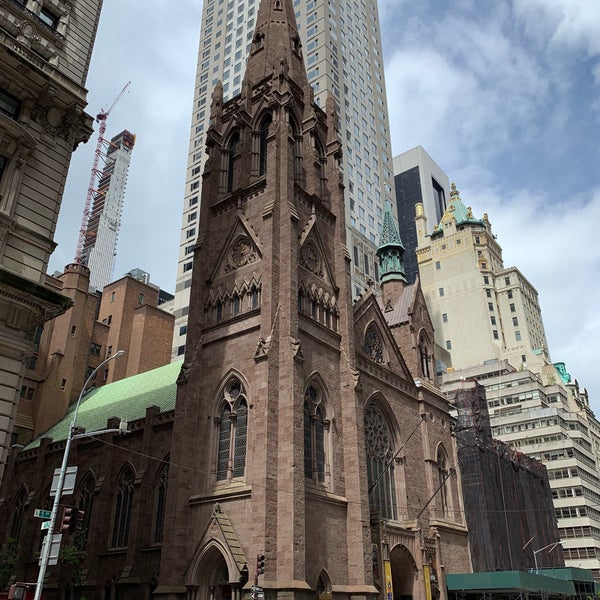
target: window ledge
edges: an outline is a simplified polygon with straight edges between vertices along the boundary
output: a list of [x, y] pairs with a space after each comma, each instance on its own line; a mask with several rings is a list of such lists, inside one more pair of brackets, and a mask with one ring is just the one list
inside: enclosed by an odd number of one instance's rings
[[332, 493], [326, 490], [318, 488], [309, 482], [306, 486], [306, 497], [310, 499], [318, 500], [327, 502], [333, 504], [346, 506], [349, 502], [345, 496], [340, 496]]
[[200, 495], [191, 496], [188, 501], [190, 505], [213, 503], [219, 500], [228, 499], [233, 499], [250, 498], [252, 488], [250, 485], [243, 483], [233, 483], [217, 489], [216, 489], [209, 493]]

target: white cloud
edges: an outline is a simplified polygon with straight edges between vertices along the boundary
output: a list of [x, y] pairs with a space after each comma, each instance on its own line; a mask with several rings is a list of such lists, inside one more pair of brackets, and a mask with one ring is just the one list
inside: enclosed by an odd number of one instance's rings
[[466, 19], [454, 17], [440, 20], [430, 32], [435, 39], [442, 39], [445, 32], [453, 32], [450, 44], [437, 47], [422, 43], [421, 35], [399, 44], [387, 58], [386, 76], [393, 145], [395, 153], [421, 143], [438, 159], [453, 166], [476, 157], [481, 162], [505, 150], [517, 137], [526, 141], [539, 135], [540, 124], [536, 118], [549, 90], [547, 75], [535, 58], [522, 47], [503, 33], [501, 17], [491, 18], [482, 25]]
[[582, 50], [592, 56], [600, 55], [600, 3], [594, 0], [527, 0], [526, 2], [520, 1], [513, 1], [514, 11], [526, 29], [537, 36], [540, 41], [545, 41], [549, 47], [560, 51], [566, 49], [578, 51]]

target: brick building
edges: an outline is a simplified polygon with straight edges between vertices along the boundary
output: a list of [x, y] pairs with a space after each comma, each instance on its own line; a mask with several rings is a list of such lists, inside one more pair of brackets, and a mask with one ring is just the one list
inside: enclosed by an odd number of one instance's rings
[[[104, 445], [78, 440], [76, 459], [81, 473], [74, 501], [85, 507], [92, 533], [77, 592], [89, 599], [152, 598], [199, 600], [236, 600], [249, 596], [258, 554], [266, 555], [265, 569], [259, 580], [267, 598], [365, 598], [445, 598], [444, 574], [471, 570], [465, 522], [447, 401], [435, 386], [431, 365], [433, 331], [418, 287], [406, 286], [397, 232], [389, 214], [379, 254], [382, 298], [368, 292], [353, 305], [351, 298], [350, 257], [345, 243], [344, 190], [340, 169], [341, 145], [337, 131], [335, 99], [330, 95], [325, 112], [316, 105], [307, 78], [291, 0], [262, 0], [241, 95], [225, 103], [220, 85], [215, 88], [207, 140], [208, 158], [203, 176], [200, 228], [195, 251], [185, 360], [178, 373], [175, 412], [168, 400], [176, 382], [172, 365], [103, 387], [82, 402], [82, 417], [104, 398], [103, 410], [85, 428], [101, 428], [110, 416], [141, 419], [141, 407], [159, 406], [143, 421], [133, 423], [133, 433]], [[40, 540], [17, 531], [27, 507], [45, 505], [51, 472], [59, 460], [68, 418], [46, 433], [55, 440], [17, 454], [3, 501], [11, 517], [1, 528], [14, 530], [24, 542], [14, 575], [27, 581], [37, 569], [33, 559]], [[45, 595], [58, 597], [75, 580], [50, 567]], [[152, 378], [162, 374], [171, 381], [154, 394]], [[116, 317], [105, 304], [98, 318]], [[25, 478], [27, 460], [36, 472]], [[173, 429], [168, 445], [165, 430]]]
[[90, 270], [82, 264], [69, 264], [58, 277], [46, 276], [46, 284], [74, 302], [72, 308], [39, 328], [34, 353], [27, 364], [21, 389], [12, 439], [13, 444], [25, 444], [64, 417], [69, 405], [76, 401], [87, 377], [103, 360], [118, 350], [125, 350], [126, 354], [117, 361], [108, 363], [105, 370], [97, 374], [94, 385], [96, 387], [156, 368], [169, 362], [173, 322], [173, 316], [159, 308], [159, 287], [127, 275], [105, 287], [102, 294], [90, 290]]

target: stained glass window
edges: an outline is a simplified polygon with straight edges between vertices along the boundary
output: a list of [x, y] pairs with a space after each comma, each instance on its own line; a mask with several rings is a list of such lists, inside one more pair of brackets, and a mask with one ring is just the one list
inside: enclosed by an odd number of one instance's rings
[[373, 488], [369, 496], [370, 509], [379, 512], [384, 519], [397, 519], [397, 510], [396, 493], [394, 477], [394, 453], [390, 428], [383, 414], [375, 403], [370, 403], [365, 412], [365, 430], [367, 461], [367, 470], [369, 489]]
[[230, 477], [243, 477], [245, 472], [245, 466], [247, 439], [248, 407], [244, 389], [240, 381], [236, 378], [232, 378], [225, 388], [218, 423], [217, 481], [224, 480]]
[[117, 486], [117, 491], [115, 507], [115, 513], [112, 540], [112, 547], [123, 547], [127, 545], [133, 503], [134, 481], [134, 474], [131, 468], [127, 467], [122, 473]]
[[325, 482], [325, 446], [326, 422], [323, 408], [321, 403], [322, 397], [319, 389], [314, 384], [308, 386], [305, 396], [304, 409], [304, 461], [305, 477], [321, 482]]
[[373, 361], [380, 363], [384, 362], [383, 344], [375, 323], [371, 323], [367, 328], [365, 335], [364, 346], [364, 351]]

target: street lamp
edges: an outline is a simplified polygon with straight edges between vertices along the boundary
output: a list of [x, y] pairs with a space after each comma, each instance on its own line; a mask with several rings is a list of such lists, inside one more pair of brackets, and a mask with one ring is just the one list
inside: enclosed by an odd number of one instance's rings
[[547, 545], [537, 550], [534, 550], [533, 553], [534, 558], [535, 570], [536, 574], [538, 574], [538, 571], [537, 554], [549, 548], [548, 553], [552, 552], [556, 546], [560, 544], [562, 542], [555, 542]]
[[80, 404], [89, 382], [93, 379], [96, 373], [108, 362], [125, 354], [125, 351], [119, 350], [99, 364], [89, 375], [84, 384], [79, 395], [73, 414], [73, 418], [70, 425], [57, 484], [55, 497], [53, 505], [48, 529], [48, 533], [42, 547], [42, 552], [40, 560], [40, 566], [35, 593], [34, 600], [40, 600], [47, 567], [49, 561], [51, 545], [51, 538], [53, 534], [65, 479], [70, 448], [75, 435], [76, 425]]

